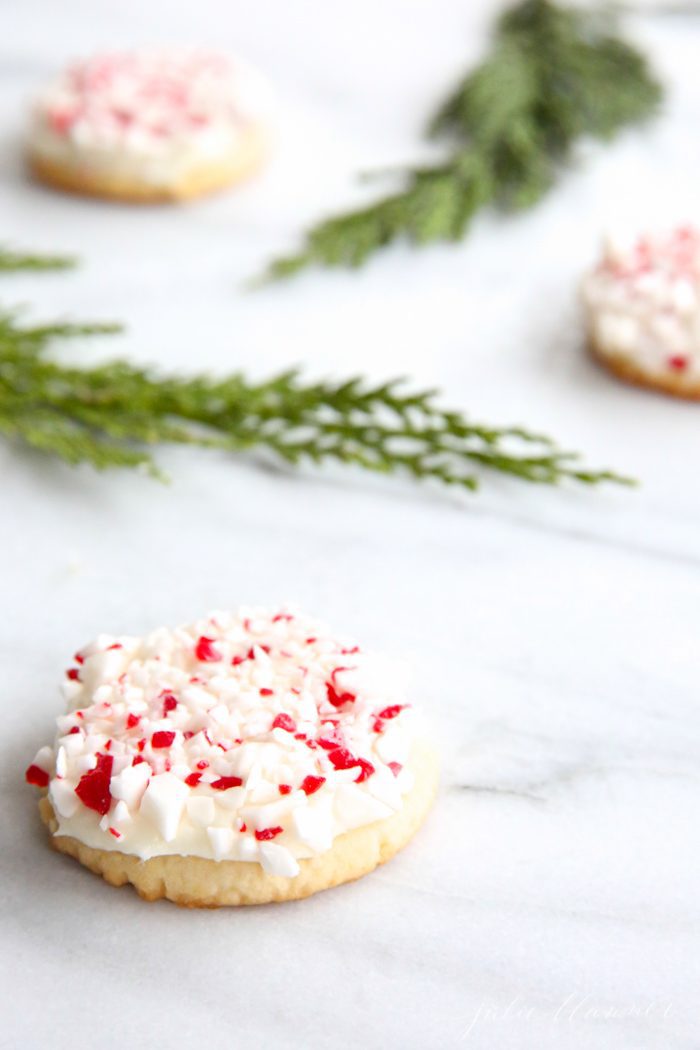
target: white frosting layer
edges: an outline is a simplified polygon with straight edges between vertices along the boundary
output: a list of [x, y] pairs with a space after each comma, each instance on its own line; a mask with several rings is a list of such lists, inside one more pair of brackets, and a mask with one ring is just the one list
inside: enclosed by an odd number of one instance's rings
[[640, 238], [628, 243], [610, 240], [606, 243], [602, 259], [597, 268], [584, 279], [583, 292], [591, 333], [598, 352], [628, 359], [652, 375], [678, 374], [695, 383], [700, 377], [700, 233], [686, 226], [662, 236]]
[[217, 54], [200, 51], [153, 51], [102, 55], [72, 65], [45, 89], [35, 104], [30, 131], [30, 152], [47, 159], [92, 171], [167, 186], [196, 169], [227, 162], [247, 134], [264, 122], [270, 107], [268, 87], [253, 69]]
[[337, 835], [397, 813], [414, 780], [407, 766], [415, 731], [396, 668], [332, 637], [319, 623], [286, 610], [273, 615], [259, 609], [243, 609], [237, 614], [223, 612], [175, 630], [161, 628], [142, 638], [102, 636], [77, 654], [64, 686], [69, 713], [58, 718], [54, 747], [39, 750], [27, 778], [38, 785], [46, 779], [60, 834], [73, 836], [89, 846], [136, 855], [143, 859], [170, 854], [259, 862], [271, 874], [294, 876], [300, 859], [328, 851]]

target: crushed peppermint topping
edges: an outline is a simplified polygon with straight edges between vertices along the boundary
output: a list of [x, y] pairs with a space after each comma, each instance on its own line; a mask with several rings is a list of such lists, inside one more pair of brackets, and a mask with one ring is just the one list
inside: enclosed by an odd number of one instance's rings
[[26, 782], [41, 788], [47, 787], [49, 783], [49, 773], [35, 764], [31, 764], [27, 769], [25, 775]]
[[254, 834], [257, 841], [268, 841], [274, 838], [278, 835], [282, 833], [284, 829], [280, 826], [277, 826], [256, 830]]
[[212, 789], [223, 791], [242, 786], [242, 778], [236, 776], [223, 776], [210, 783]]
[[177, 700], [172, 693], [165, 692], [161, 694], [163, 701], [163, 715], [166, 716], [169, 711], [174, 710], [177, 705]]
[[215, 52], [189, 49], [173, 49], [102, 54], [72, 64], [43, 92], [36, 105], [37, 128], [60, 140], [105, 149], [114, 147], [129, 151], [163, 152], [172, 143], [212, 143], [216, 137], [235, 135], [239, 129], [257, 118], [267, 107], [265, 86], [254, 71]]
[[596, 268], [585, 277], [583, 295], [595, 348], [601, 355], [626, 358], [645, 371], [656, 376], [672, 373], [686, 377], [696, 385], [700, 377], [700, 230], [686, 224], [666, 233], [653, 236], [644, 235], [626, 243], [610, 239], [606, 242], [602, 258]]
[[404, 705], [396, 704], [397, 705], [392, 705], [385, 708], [379, 712], [377, 717], [380, 719], [389, 720], [395, 718], [403, 709]]
[[151, 739], [151, 745], [153, 749], [163, 749], [170, 748], [175, 739], [176, 733], [173, 731], [161, 731], [154, 732]]
[[[296, 723], [287, 713], [281, 713], [276, 715], [272, 723], [272, 729], [278, 728], [290, 733], [294, 733], [296, 729]], [[272, 695], [272, 690], [271, 692], [265, 695]], [[263, 692], [261, 689], [261, 696]]]
[[85, 807], [96, 811], [101, 815], [108, 814], [111, 805], [112, 799], [110, 791], [111, 776], [113, 767], [113, 757], [97, 753], [95, 767], [84, 774], [80, 779], [75, 789], [75, 793]]
[[324, 852], [342, 832], [389, 816], [400, 809], [413, 777], [405, 768], [412, 742], [411, 717], [394, 668], [333, 637], [323, 626], [295, 613], [246, 609], [237, 614], [218, 612], [192, 625], [157, 630], [142, 638], [101, 636], [75, 656], [80, 673], [63, 685], [70, 711], [59, 719], [55, 748], [42, 748], [25, 775], [29, 782], [48, 789], [61, 832], [103, 849], [118, 848], [144, 858], [176, 851], [223, 859], [257, 860], [271, 873], [290, 874], [299, 858]]
[[313, 794], [319, 790], [325, 782], [325, 777], [311, 775], [307, 775], [300, 785], [302, 790], [308, 795]]

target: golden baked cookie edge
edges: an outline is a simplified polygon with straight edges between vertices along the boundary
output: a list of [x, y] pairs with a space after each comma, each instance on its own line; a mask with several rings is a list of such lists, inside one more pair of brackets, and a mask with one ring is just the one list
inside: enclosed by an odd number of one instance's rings
[[670, 372], [666, 375], [660, 375], [640, 367], [623, 354], [614, 354], [601, 348], [599, 344], [593, 337], [589, 335], [588, 344], [589, 350], [595, 361], [617, 378], [627, 383], [650, 390], [691, 401], [700, 400], [700, 381], [690, 383], [680, 374]]
[[268, 152], [268, 140], [262, 129], [255, 129], [248, 132], [241, 144], [232, 152], [226, 162], [202, 164], [171, 184], [157, 185], [134, 178], [125, 178], [116, 173], [97, 172], [80, 165], [79, 160], [74, 164], [68, 164], [45, 156], [29, 147], [26, 158], [30, 172], [38, 181], [55, 189], [77, 195], [100, 198], [130, 204], [147, 204], [183, 202], [224, 190], [254, 175], [262, 165]]
[[54, 835], [58, 825], [50, 802], [46, 796], [39, 803], [40, 813], [51, 834], [51, 844], [55, 849], [72, 857], [113, 886], [132, 884], [141, 897], [150, 901], [165, 898], [183, 907], [213, 907], [259, 904], [299, 899], [361, 877], [393, 857], [413, 836], [423, 822], [434, 800], [438, 782], [438, 761], [434, 750], [423, 741], [415, 745], [409, 768], [415, 776], [415, 784], [405, 797], [402, 809], [384, 820], [347, 832], [336, 839], [329, 851], [316, 857], [299, 860], [300, 873], [292, 878], [270, 875], [256, 862], [220, 861], [197, 857], [173, 855], [154, 857], [144, 861], [135, 856], [86, 846], [73, 837]]

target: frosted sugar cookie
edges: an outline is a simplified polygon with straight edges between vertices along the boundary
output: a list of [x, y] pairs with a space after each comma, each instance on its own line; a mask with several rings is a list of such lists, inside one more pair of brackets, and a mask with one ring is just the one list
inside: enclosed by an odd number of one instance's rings
[[151, 202], [187, 199], [221, 189], [253, 173], [265, 154], [265, 114], [268, 109], [266, 86], [253, 70], [216, 53], [164, 50], [99, 55], [71, 66], [43, 91], [34, 105], [27, 149], [30, 167], [39, 179], [63, 190], [132, 202]]
[[641, 237], [627, 244], [608, 241], [599, 265], [584, 279], [583, 296], [587, 319], [590, 348], [600, 362], [622, 379], [684, 398], [700, 399], [700, 233], [688, 225], [667, 234]]
[[103, 636], [77, 653], [64, 685], [69, 711], [58, 718], [54, 745], [40, 749], [25, 778], [46, 792], [39, 805], [55, 848], [72, 856], [116, 886], [129, 882], [148, 900], [166, 897], [182, 905], [203, 906], [261, 903], [299, 898], [363, 875], [391, 857], [414, 835], [432, 803], [437, 781], [436, 757], [423, 739], [393, 666], [333, 637], [321, 624], [294, 613], [242, 609], [238, 614], [218, 613], [188, 626], [157, 630], [141, 638]]

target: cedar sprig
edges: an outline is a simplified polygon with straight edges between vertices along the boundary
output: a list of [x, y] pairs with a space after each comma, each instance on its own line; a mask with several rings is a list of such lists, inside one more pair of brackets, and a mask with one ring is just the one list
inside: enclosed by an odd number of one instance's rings
[[71, 269], [76, 265], [76, 259], [72, 256], [23, 253], [0, 245], [0, 272], [5, 273], [27, 271], [51, 271]]
[[25, 326], [16, 314], [0, 316], [0, 433], [10, 440], [73, 464], [87, 463], [98, 469], [137, 467], [159, 476], [151, 450], [168, 442], [240, 451], [265, 450], [292, 466], [333, 461], [384, 474], [397, 474], [475, 490], [482, 470], [496, 471], [533, 482], [555, 484], [568, 479], [591, 485], [606, 481], [626, 483], [630, 480], [609, 471], [582, 468], [576, 455], [561, 450], [549, 439], [520, 427], [490, 427], [473, 423], [460, 412], [443, 409], [434, 390], [412, 391], [403, 380], [374, 384], [357, 376], [343, 381], [308, 381], [295, 369], [255, 383], [239, 372], [222, 378], [165, 376], [120, 360], [80, 368], [45, 356], [53, 341], [116, 331], [117, 325], [63, 325]]
[[285, 278], [313, 264], [358, 267], [379, 248], [401, 237], [415, 244], [461, 240], [475, 214], [488, 205], [507, 210], [533, 206], [554, 183], [563, 166], [572, 159], [575, 145], [585, 135], [609, 140], [619, 129], [653, 115], [661, 99], [661, 89], [641, 54], [613, 33], [609, 20], [598, 13], [561, 7], [547, 0], [525, 0], [503, 14], [496, 25], [492, 48], [486, 60], [467, 76], [441, 106], [428, 127], [430, 136], [443, 140], [450, 152], [439, 164], [405, 169], [401, 188], [371, 204], [320, 222], [309, 230], [298, 252], [273, 260], [261, 281]]

